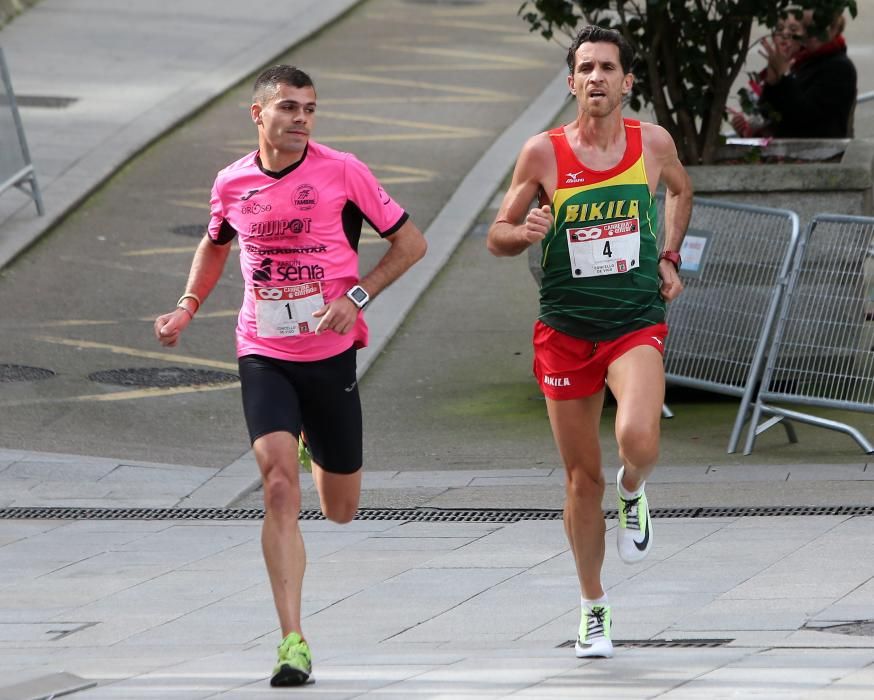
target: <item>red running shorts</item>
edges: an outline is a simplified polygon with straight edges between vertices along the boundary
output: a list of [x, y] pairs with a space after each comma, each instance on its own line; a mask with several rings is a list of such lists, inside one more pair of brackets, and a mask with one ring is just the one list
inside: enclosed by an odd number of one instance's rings
[[533, 370], [543, 393], [548, 399], [565, 400], [583, 398], [595, 394], [605, 386], [608, 366], [632, 348], [643, 345], [649, 345], [663, 354], [665, 340], [668, 334], [668, 328], [665, 322], [634, 331], [615, 339], [606, 341], [590, 341], [574, 337], [556, 330], [538, 320], [535, 324], [533, 337], [534, 353]]

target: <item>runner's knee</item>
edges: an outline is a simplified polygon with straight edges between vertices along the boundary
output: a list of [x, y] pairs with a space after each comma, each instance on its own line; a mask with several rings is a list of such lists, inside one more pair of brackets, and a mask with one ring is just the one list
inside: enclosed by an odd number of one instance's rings
[[620, 454], [624, 460], [636, 466], [646, 467], [654, 464], [658, 457], [660, 432], [657, 424], [653, 426], [649, 426], [638, 424], [617, 426], [616, 436]]
[[351, 521], [354, 517], [358, 508], [358, 498], [347, 497], [339, 500], [336, 499], [329, 502], [323, 501], [321, 505], [322, 512], [327, 519], [339, 524], [345, 524]]
[[566, 468], [566, 489], [568, 496], [578, 500], [591, 501], [598, 503], [600, 505], [605, 489], [605, 481], [600, 469], [595, 475], [581, 468]]
[[264, 468], [262, 472], [262, 481], [265, 511], [286, 514], [298, 514], [301, 506], [301, 497], [299, 481], [292, 477], [290, 470], [279, 468]]

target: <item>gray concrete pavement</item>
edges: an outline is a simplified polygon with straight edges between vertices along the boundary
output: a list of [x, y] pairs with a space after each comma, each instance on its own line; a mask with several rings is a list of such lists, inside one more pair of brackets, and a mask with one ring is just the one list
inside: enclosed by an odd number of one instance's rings
[[148, 144], [269, 60], [337, 18], [361, 0], [294, 0], [291, 7], [282, 0], [261, 0], [256, 13], [247, 4], [201, 0], [182, 0], [132, 4], [98, 0], [43, 0], [14, 19], [2, 32], [2, 44], [17, 95], [32, 97], [64, 97], [74, 101], [64, 109], [21, 107], [28, 144], [46, 207], [46, 216], [38, 217], [32, 202], [16, 190], [0, 196], [0, 269], [59, 220]]
[[[252, 80], [246, 79], [145, 151], [11, 265], [0, 272], [0, 305], [16, 310], [0, 319], [5, 364], [40, 368], [49, 376], [43, 381], [8, 381], [0, 399], [0, 444], [10, 448], [70, 452], [105, 457], [217, 467], [237, 459], [247, 444], [235, 374], [233, 333], [242, 282], [238, 265], [231, 261], [179, 348], [162, 350], [154, 340], [151, 322], [183, 292], [193, 250], [207, 217], [209, 192], [215, 172], [253, 147], [256, 133], [247, 112]], [[358, 153], [429, 237], [431, 253], [390, 294], [375, 301], [367, 311], [372, 334], [371, 356], [429, 280], [503, 176], [525, 135], [540, 128], [552, 113], [550, 92], [558, 105], [562, 95], [552, 87], [559, 72], [551, 45], [520, 32], [520, 20], [500, 2], [480, 3], [471, 17], [471, 8], [413, 3], [402, 0], [370, 0], [320, 32], [317, 40], [296, 45], [277, 59], [307, 67], [319, 87], [319, 114], [315, 133], [323, 143]], [[143, 366], [154, 374], [221, 372], [211, 385], [189, 380], [178, 386], [119, 386], [118, 378], [143, 380]], [[370, 269], [387, 245], [366, 228], [359, 247], [362, 271]], [[39, 278], [39, 294], [21, 295], [20, 284]], [[528, 106], [538, 119], [534, 124], [518, 117]], [[517, 134], [510, 144], [503, 133]]]
[[[254, 696], [348, 698], [566, 698], [869, 698], [874, 692], [874, 637], [867, 626], [834, 627], [874, 617], [874, 553], [870, 536], [871, 516], [775, 516], [659, 519], [652, 556], [632, 568], [617, 561], [609, 522], [605, 582], [615, 610], [615, 638], [624, 642], [612, 661], [578, 661], [566, 646], [578, 626], [575, 576], [560, 521], [458, 522], [356, 521], [342, 528], [319, 520], [302, 523], [310, 561], [304, 592], [304, 623], [315, 654], [315, 685], [298, 691], [270, 690], [267, 680], [278, 635], [260, 552], [258, 521], [0, 518], [0, 699], [44, 698], [81, 687], [75, 698], [246, 698]], [[386, 300], [370, 317], [380, 344], [363, 360], [365, 401], [371, 406], [367, 451], [384, 469], [365, 473], [363, 505], [381, 507], [425, 505], [447, 508], [561, 508], [562, 478], [539, 404], [520, 416], [508, 414], [509, 399], [530, 393], [525, 354], [532, 298], [517, 284], [512, 307], [459, 302], [452, 312], [466, 330], [490, 307], [494, 314], [469, 344], [453, 343], [449, 332], [422, 335], [454, 291], [495, 290], [494, 277], [528, 279], [523, 260], [482, 262], [476, 230], [466, 237], [524, 138], [546, 114], [519, 110], [517, 119], [432, 223], [443, 233], [412, 288], [397, 286], [389, 299], [411, 314], [404, 324]], [[223, 507], [230, 503], [257, 506], [257, 495], [238, 500], [254, 483], [250, 454], [221, 469], [0, 448], [0, 507]], [[847, 449], [839, 459], [804, 460], [774, 438], [769, 457], [724, 467], [690, 447], [658, 470], [650, 486], [654, 506], [871, 504], [871, 470], [866, 458]], [[108, 140], [75, 145], [85, 149], [57, 169], [54, 193], [71, 205], [169, 124], [137, 116], [167, 81], [164, 103], [185, 91], [190, 69], [202, 79], [216, 69], [212, 58], [191, 49], [192, 66], [168, 56], [138, 75], [162, 72], [139, 92], [131, 72], [131, 106], [110, 98], [101, 106], [116, 113], [113, 128], [100, 131], [96, 111], [89, 111], [91, 134]], [[0, 33], [5, 49], [51, 38], [56, 55], [64, 55], [60, 2], [45, 0]], [[228, 2], [182, 3], [179, 22], [191, 21], [187, 36], [206, 26], [242, 25], [249, 8]], [[151, 24], [127, 15], [110, 22], [113, 47], [132, 60], [151, 46], [136, 32]], [[411, 361], [431, 358], [447, 372], [465, 371], [448, 382], [434, 370], [419, 375], [422, 391], [410, 391]], [[66, 78], [50, 88], [59, 95], [90, 82], [71, 63], [57, 60]], [[12, 73], [20, 93], [47, 91], [37, 72], [28, 84], [20, 57]], [[269, 57], [243, 52], [226, 57], [243, 76]], [[25, 203], [0, 225], [28, 239]], [[287, 49], [290, 24], [259, 28]], [[339, 4], [322, 1], [295, 18], [314, 18]], [[456, 21], [476, 22], [477, 3], [462, 3], [470, 16]], [[425, 397], [442, 420], [414, 405]], [[306, 483], [305, 508], [316, 504], [312, 484]], [[110, 7], [82, 1], [75, 11]], [[475, 355], [498, 347], [498, 357]], [[230, 83], [214, 82], [216, 94]], [[414, 303], [429, 282], [429, 294]]]
[[[617, 562], [612, 529], [608, 530], [604, 578], [614, 609], [617, 656], [611, 661], [578, 661], [564, 644], [573, 637], [577, 624], [576, 582], [560, 521], [514, 523], [359, 521], [343, 527], [313, 520], [302, 523], [310, 561], [304, 591], [305, 630], [314, 650], [316, 685], [296, 692], [271, 690], [267, 681], [276, 635], [268, 585], [261, 569], [258, 522], [1, 520], [0, 525], [0, 698], [26, 698], [38, 678], [58, 691], [73, 684], [98, 684], [75, 695], [84, 698], [245, 698], [253, 696], [355, 698], [568, 698], [584, 693], [598, 698], [868, 698], [873, 686], [874, 640], [835, 625], [869, 617], [874, 601], [870, 516], [658, 519], [654, 551], [642, 565], [630, 567]], [[52, 677], [61, 670], [76, 677]]]

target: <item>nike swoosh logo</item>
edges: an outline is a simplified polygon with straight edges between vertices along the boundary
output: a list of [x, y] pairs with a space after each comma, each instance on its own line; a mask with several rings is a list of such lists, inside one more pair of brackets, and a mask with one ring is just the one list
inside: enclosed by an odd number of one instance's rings
[[353, 391], [357, 383], [357, 382], [358, 381], [354, 382], [348, 387], [344, 387], [344, 391], [348, 393], [349, 392]]
[[648, 545], [650, 537], [650, 529], [649, 520], [647, 517], [647, 524], [643, 540], [639, 542], [635, 540], [632, 540], [639, 551], [644, 551]]

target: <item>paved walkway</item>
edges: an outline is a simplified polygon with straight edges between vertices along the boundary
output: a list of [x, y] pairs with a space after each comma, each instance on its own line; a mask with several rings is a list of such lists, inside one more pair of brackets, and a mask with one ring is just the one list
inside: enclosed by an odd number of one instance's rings
[[[615, 638], [624, 642], [612, 661], [578, 661], [562, 644], [573, 637], [578, 622], [573, 567], [559, 520], [484, 522], [358, 520], [343, 528], [316, 519], [302, 524], [310, 561], [304, 593], [305, 626], [314, 650], [316, 685], [298, 692], [271, 690], [266, 683], [278, 634], [261, 557], [258, 520], [104, 519], [0, 518], [0, 700], [46, 698], [84, 687], [74, 697], [183, 699], [316, 696], [322, 698], [563, 698], [583, 695], [601, 698], [869, 698], [874, 692], [874, 636], [866, 623], [874, 606], [872, 518], [844, 515], [659, 518], [653, 555], [643, 564], [630, 568], [618, 562], [609, 530], [605, 582], [615, 609]], [[49, 217], [38, 221], [16, 195], [0, 197], [0, 266], [163, 130], [354, 3], [337, 0], [296, 0], [293, 17], [279, 0], [261, 4], [260, 16], [288, 17], [288, 21], [254, 22], [250, 6], [223, 0], [174, 2], [174, 21], [166, 22], [166, 9], [149, 3], [119, 9], [101, 2], [45, 0], [3, 30], [2, 40], [19, 94], [88, 97], [88, 107], [70, 111], [62, 129], [48, 116], [29, 115], [27, 129], [49, 205]], [[253, 483], [250, 455], [221, 470], [0, 449], [0, 507], [222, 507], [242, 496]], [[555, 469], [368, 472], [363, 502], [384, 508], [401, 501], [448, 508], [561, 507], [561, 475]], [[871, 481], [871, 470], [861, 456], [858, 465], [748, 465], [742, 469], [660, 468], [651, 486], [657, 506], [703, 504], [706, 492], [768, 492], [773, 502], [784, 484], [805, 483], [844, 504]], [[449, 231], [418, 279], [391, 289], [403, 312], [446, 262], [526, 136], [534, 131], [535, 104], [486, 154], [433, 225]], [[365, 368], [400, 323], [383, 302], [369, 318], [378, 343], [363, 359]], [[89, 18], [87, 33], [68, 31], [72, 15]], [[561, 80], [545, 89], [544, 100], [552, 100]]]
[[109, 3], [86, 0], [43, 0], [2, 29], [2, 47], [8, 63], [16, 95], [40, 98], [69, 98], [74, 102], [65, 109], [22, 108], [26, 135], [46, 207], [46, 216], [36, 217], [34, 204], [20, 192], [6, 192], [0, 199], [0, 269], [153, 140], [285, 50], [319, 30], [361, 0], [294, 0], [292, 13], [284, 0], [260, 0], [256, 12], [246, 3], [179, 0], [142, 3]]

